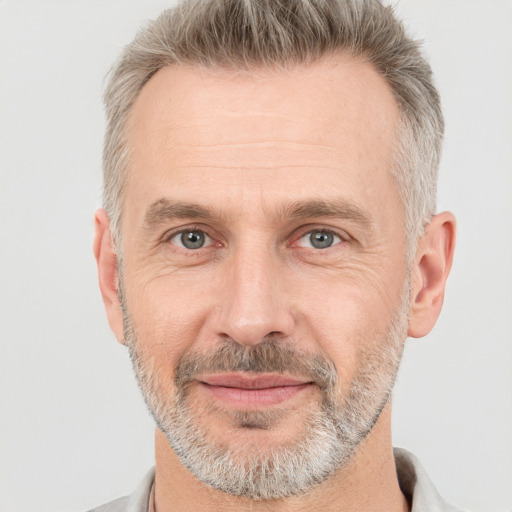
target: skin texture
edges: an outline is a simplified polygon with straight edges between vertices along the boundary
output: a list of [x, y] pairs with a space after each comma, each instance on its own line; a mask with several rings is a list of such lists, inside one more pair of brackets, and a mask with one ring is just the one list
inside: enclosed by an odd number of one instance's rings
[[[193, 67], [163, 68], [144, 87], [133, 108], [127, 132], [132, 154], [122, 213], [123, 275], [124, 299], [143, 357], [152, 363], [164, 393], [172, 394], [176, 363], [187, 353], [209, 354], [225, 339], [250, 347], [270, 336], [304, 352], [324, 355], [335, 364], [341, 396], [347, 394], [365, 352], [378, 350], [378, 340], [382, 339], [400, 305], [405, 282], [410, 278], [409, 336], [422, 337], [431, 330], [439, 314], [453, 254], [455, 222], [450, 213], [435, 215], [420, 242], [409, 271], [406, 259], [403, 206], [390, 171], [399, 110], [385, 82], [369, 64], [338, 55], [306, 67], [241, 75], [229, 70], [217, 73]], [[371, 433], [362, 442], [348, 464], [307, 494], [266, 502], [234, 497], [206, 486], [183, 466], [160, 430], [156, 434], [156, 510], [204, 510], [407, 510], [407, 504], [399, 489], [392, 454], [390, 429], [391, 407], [388, 402]], [[308, 411], [317, 406], [319, 390], [311, 386], [280, 404], [282, 415], [274, 429], [237, 429], [229, 419], [230, 410], [242, 406], [220, 401], [197, 384], [191, 390], [196, 415], [215, 442], [265, 451], [282, 442], [294, 442], [301, 434]], [[124, 343], [123, 320], [118, 298], [118, 261], [110, 237], [106, 212], [97, 211], [95, 249], [100, 285], [111, 327], [119, 342]], [[193, 251], [180, 246], [182, 230], [200, 230], [208, 235], [206, 246]], [[324, 249], [311, 248], [309, 234], [314, 230], [326, 230], [335, 234], [333, 245]], [[246, 410], [261, 410], [274, 406], [245, 404]]]

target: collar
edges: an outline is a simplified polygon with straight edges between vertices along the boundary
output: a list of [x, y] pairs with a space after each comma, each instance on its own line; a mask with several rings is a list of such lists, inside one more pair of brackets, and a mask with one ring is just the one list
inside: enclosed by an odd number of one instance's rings
[[402, 448], [394, 448], [394, 454], [398, 479], [401, 490], [408, 500], [411, 506], [411, 512], [462, 512], [448, 504], [439, 494], [420, 462], [413, 454]]

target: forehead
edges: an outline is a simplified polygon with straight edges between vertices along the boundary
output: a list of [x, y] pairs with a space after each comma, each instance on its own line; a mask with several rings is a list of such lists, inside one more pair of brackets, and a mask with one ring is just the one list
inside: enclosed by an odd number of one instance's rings
[[137, 208], [139, 202], [148, 204], [166, 195], [165, 186], [174, 182], [173, 196], [185, 189], [202, 195], [206, 201], [209, 191], [218, 195], [219, 187], [238, 197], [265, 196], [266, 202], [273, 191], [277, 197], [313, 187], [321, 194], [330, 192], [339, 185], [341, 192], [357, 185], [360, 193], [370, 192], [379, 186], [379, 179], [389, 182], [399, 110], [385, 81], [368, 62], [341, 55], [312, 64], [299, 66], [286, 70], [256, 70], [250, 73], [240, 73], [233, 70], [214, 71], [192, 66], [170, 66], [157, 72], [143, 88], [133, 107], [127, 123], [127, 134], [131, 155], [126, 194], [133, 195], [130, 208]]

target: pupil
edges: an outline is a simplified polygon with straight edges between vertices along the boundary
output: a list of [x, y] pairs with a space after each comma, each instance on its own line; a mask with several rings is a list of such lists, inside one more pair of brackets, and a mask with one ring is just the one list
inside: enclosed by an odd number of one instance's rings
[[202, 247], [204, 243], [205, 238], [204, 234], [200, 232], [195, 231], [193, 232], [189, 232], [181, 234], [181, 240], [184, 246], [185, 247], [191, 249], [196, 249]]
[[310, 234], [310, 240], [313, 247], [318, 248], [323, 248], [330, 247], [334, 241], [333, 234], [327, 232], [317, 231]]

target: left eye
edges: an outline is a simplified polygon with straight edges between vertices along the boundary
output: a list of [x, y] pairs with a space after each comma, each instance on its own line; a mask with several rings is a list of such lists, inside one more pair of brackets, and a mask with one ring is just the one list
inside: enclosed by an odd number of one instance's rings
[[211, 244], [211, 239], [205, 232], [198, 230], [186, 230], [188, 231], [183, 231], [172, 236], [170, 240], [173, 244], [179, 247], [191, 250], [199, 249]]
[[309, 232], [302, 236], [299, 240], [299, 246], [304, 247], [319, 249], [325, 249], [337, 244], [342, 241], [340, 237], [331, 231], [323, 230], [314, 230]]

